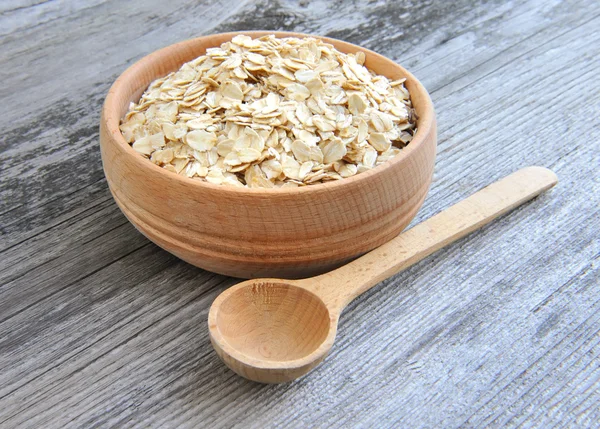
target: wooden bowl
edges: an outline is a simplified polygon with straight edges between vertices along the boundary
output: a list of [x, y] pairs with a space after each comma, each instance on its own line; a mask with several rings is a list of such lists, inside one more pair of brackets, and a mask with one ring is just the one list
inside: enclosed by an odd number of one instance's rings
[[[111, 87], [103, 106], [100, 128], [100, 143], [104, 170], [112, 195], [125, 215], [139, 231], [159, 246], [193, 265], [222, 274], [242, 278], [265, 277], [300, 278], [330, 270], [392, 239], [406, 227], [420, 208], [428, 191], [433, 172], [436, 150], [436, 126], [434, 110], [429, 95], [420, 82], [409, 72], [385, 57], [352, 44], [324, 37], [320, 38], [343, 52], [363, 51], [366, 55], [365, 65], [370, 69], [391, 79], [407, 78], [406, 84], [418, 116], [418, 130], [412, 142], [395, 158], [367, 172], [337, 181], [297, 188], [271, 189], [245, 189], [212, 184], [183, 177], [160, 168], [141, 156], [124, 140], [119, 129], [119, 122], [126, 112], [131, 101], [136, 101], [153, 80], [178, 69], [182, 64], [203, 54], [206, 48], [218, 46], [240, 33], [223, 33], [193, 39], [163, 48], [143, 58], [127, 69]], [[266, 35], [307, 37], [297, 33], [256, 31], [243, 33], [255, 37]]]

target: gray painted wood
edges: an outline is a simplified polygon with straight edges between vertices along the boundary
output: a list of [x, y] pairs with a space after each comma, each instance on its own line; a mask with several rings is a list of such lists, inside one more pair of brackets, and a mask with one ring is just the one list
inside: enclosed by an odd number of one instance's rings
[[[350, 2], [318, 0], [233, 1], [149, 0], [144, 2], [9, 0], [0, 5], [0, 248], [0, 427], [390, 427], [423, 428], [452, 427], [600, 427], [600, 280], [599, 253], [600, 81], [597, 77], [600, 54], [600, 3], [591, 0], [567, 1]], [[323, 365], [301, 380], [288, 385], [264, 386], [239, 378], [222, 365], [210, 347], [205, 321], [212, 299], [236, 281], [189, 266], [147, 241], [127, 222], [110, 197], [101, 169], [97, 132], [100, 106], [112, 81], [132, 62], [157, 48], [204, 33], [249, 29], [295, 30], [340, 38], [378, 51], [411, 69], [431, 92], [439, 118], [439, 152], [432, 189], [415, 222], [421, 221], [491, 182], [525, 165], [552, 167], [561, 179], [558, 187], [493, 224], [374, 288], [345, 310], [334, 349]]]

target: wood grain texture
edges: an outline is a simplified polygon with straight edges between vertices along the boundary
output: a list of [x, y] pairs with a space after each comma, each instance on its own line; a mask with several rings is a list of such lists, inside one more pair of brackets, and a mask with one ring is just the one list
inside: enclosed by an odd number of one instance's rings
[[[428, 92], [413, 75], [388, 59], [368, 50], [362, 50], [366, 56], [365, 66], [377, 73], [385, 75], [392, 80], [405, 79], [418, 120], [418, 130], [409, 146], [391, 161], [380, 167], [344, 180], [294, 189], [240, 189], [215, 185], [172, 174], [141, 157], [123, 138], [118, 124], [130, 105], [152, 81], [178, 69], [185, 63], [204, 54], [207, 48], [217, 47], [230, 40], [238, 33], [220, 33], [215, 35], [191, 39], [162, 49], [138, 61], [120, 76], [111, 88], [103, 105], [100, 129], [100, 142], [103, 166], [109, 187], [119, 207], [136, 228], [156, 244], [193, 265], [216, 273], [243, 278], [267, 277], [300, 278], [323, 273], [365, 253], [397, 236], [412, 220], [423, 203], [430, 185], [434, 167], [437, 140], [435, 114]], [[323, 39], [342, 52], [353, 53], [362, 48], [339, 40]], [[277, 37], [305, 37], [300, 33], [278, 32]], [[249, 37], [258, 38], [270, 33], [248, 32]]]
[[[149, 0], [144, 2], [11, 0], [0, 4], [0, 125], [0, 379], [0, 427], [425, 427], [596, 427], [600, 417], [600, 267], [598, 167], [600, 163], [600, 82], [596, 77], [600, 55], [600, 3], [591, 0], [565, 1], [350, 2], [318, 0], [227, 1]], [[504, 218], [383, 283], [349, 305], [342, 318], [334, 351], [310, 376], [290, 385], [263, 386], [242, 379], [227, 369], [212, 351], [205, 323], [210, 302], [235, 280], [190, 267], [147, 241], [125, 219], [112, 200], [102, 173], [97, 135], [101, 104], [113, 80], [137, 59], [161, 47], [202, 34], [253, 29], [300, 31], [334, 37], [367, 47], [411, 69], [430, 92], [437, 112], [439, 140], [435, 174], [429, 195], [414, 222], [420, 222], [493, 181], [529, 164], [552, 168], [562, 180], [556, 188]]]

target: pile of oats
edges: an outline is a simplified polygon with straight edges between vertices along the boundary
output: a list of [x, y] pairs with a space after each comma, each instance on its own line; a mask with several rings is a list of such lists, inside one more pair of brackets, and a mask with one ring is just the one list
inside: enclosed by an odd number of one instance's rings
[[183, 65], [179, 70], [153, 82], [137, 104], [132, 103], [120, 127], [124, 137], [134, 149], [154, 163], [174, 173], [216, 184], [265, 188], [301, 186], [346, 178], [365, 171], [390, 159], [411, 141], [416, 130], [416, 120], [409, 94], [403, 84], [404, 78], [393, 82], [364, 68], [365, 53], [345, 54], [316, 38], [277, 38], [272, 35], [256, 39], [240, 34], [220, 48], [209, 48], [205, 55]]

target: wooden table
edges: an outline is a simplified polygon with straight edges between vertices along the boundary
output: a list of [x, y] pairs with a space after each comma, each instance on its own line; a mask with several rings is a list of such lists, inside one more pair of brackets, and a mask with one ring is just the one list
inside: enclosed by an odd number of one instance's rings
[[[139, 1], [9, 0], [0, 4], [0, 249], [0, 427], [244, 427], [436, 428], [457, 427], [598, 427], [600, 419], [600, 194], [599, 179], [600, 157], [600, 3], [596, 1], [468, 1], [440, 2], [308, 0]], [[236, 280], [200, 270], [180, 261], [145, 239], [128, 223], [111, 198], [102, 171], [98, 142], [99, 109], [110, 85], [127, 66], [153, 50], [187, 38], [215, 32], [253, 29], [294, 30], [339, 38], [368, 47], [399, 62], [415, 73], [430, 91], [439, 119], [439, 151], [432, 190], [414, 222], [423, 220], [495, 180], [527, 164], [551, 167], [561, 179], [558, 187], [502, 219], [376, 287], [350, 305], [343, 315], [336, 345], [324, 364], [303, 379], [287, 385], [259, 385], [234, 375], [218, 359], [210, 346], [206, 326], [207, 310], [216, 296]]]

